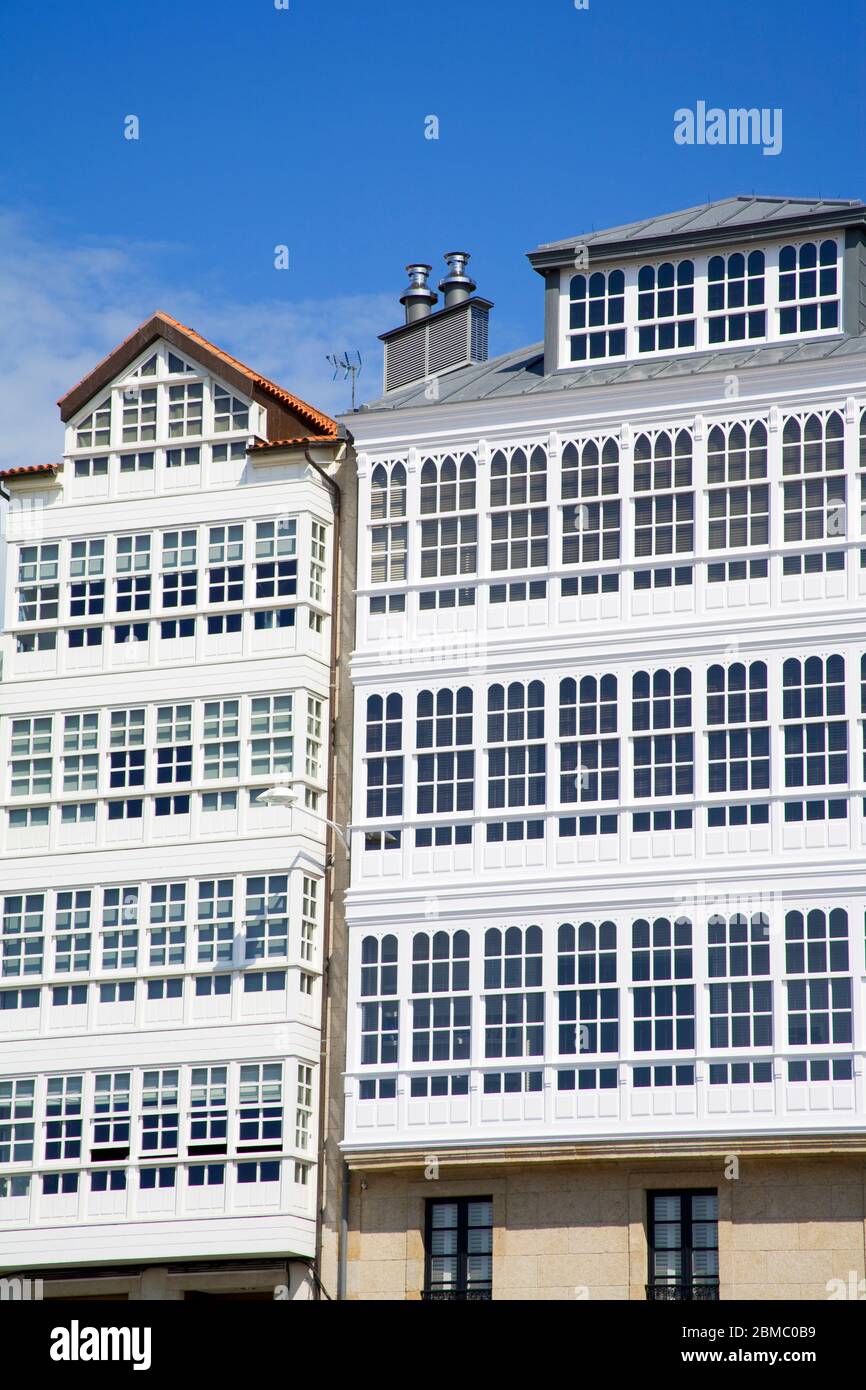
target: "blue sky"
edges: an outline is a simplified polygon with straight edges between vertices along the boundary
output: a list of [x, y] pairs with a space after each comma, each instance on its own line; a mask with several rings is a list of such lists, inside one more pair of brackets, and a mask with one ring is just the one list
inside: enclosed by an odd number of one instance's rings
[[[155, 307], [166, 309], [291, 389], [334, 411], [348, 404], [347, 386], [332, 382], [325, 353], [355, 347], [364, 353], [361, 398], [379, 393], [382, 364], [376, 334], [398, 324], [407, 261], [432, 261], [438, 279], [445, 249], [468, 248], [480, 292], [493, 299], [492, 352], [540, 339], [542, 286], [523, 254], [537, 243], [738, 192], [831, 197], [864, 196], [862, 89], [866, 40], [863, 0], [736, 0], [703, 6], [696, 0], [593, 0], [579, 11], [572, 0], [440, 0], [435, 6], [395, 0], [290, 0], [286, 11], [269, 0], [152, 0], [135, 6], [111, 0], [2, 0], [0, 32], [4, 77], [0, 89], [0, 397], [2, 463], [42, 461], [59, 453], [62, 440], [54, 400]], [[784, 146], [775, 158], [754, 147], [682, 147], [673, 141], [674, 111], [703, 99], [709, 106], [782, 108]], [[289, 247], [290, 269], [274, 269], [274, 247]], [[139, 140], [124, 140], [124, 117], [140, 120]], [[429, 115], [439, 119], [439, 140], [423, 138]]]

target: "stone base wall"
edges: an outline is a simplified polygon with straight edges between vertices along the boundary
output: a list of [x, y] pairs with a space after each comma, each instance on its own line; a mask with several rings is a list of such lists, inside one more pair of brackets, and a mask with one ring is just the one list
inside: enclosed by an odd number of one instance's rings
[[803, 1158], [742, 1158], [735, 1165], [720, 1159], [602, 1163], [473, 1165], [471, 1175], [441, 1164], [437, 1180], [425, 1181], [421, 1170], [351, 1172], [347, 1297], [362, 1300], [416, 1300], [423, 1288], [425, 1200], [455, 1196], [492, 1197], [494, 1210], [493, 1298], [509, 1300], [643, 1300], [647, 1281], [647, 1192], [652, 1189], [717, 1188], [719, 1196], [720, 1294], [721, 1300], [826, 1300], [832, 1297], [866, 1297], [866, 1162], [862, 1157]]

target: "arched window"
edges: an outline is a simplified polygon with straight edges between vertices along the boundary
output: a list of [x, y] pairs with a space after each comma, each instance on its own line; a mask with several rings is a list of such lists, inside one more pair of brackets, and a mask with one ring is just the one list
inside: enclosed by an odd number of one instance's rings
[[[663, 430], [654, 435], [643, 433], [637, 436], [634, 447], [634, 482], [636, 492], [646, 494], [635, 499], [635, 555], [640, 557], [686, 555], [694, 550], [694, 494], [692, 490], [692, 437], [685, 429], [673, 433]], [[665, 567], [635, 571], [636, 588], [667, 587], [692, 583], [692, 565], [672, 569]]]
[[389, 934], [381, 938], [371, 935], [365, 936], [362, 942], [361, 995], [365, 998], [373, 998], [383, 996], [397, 995], [398, 942], [396, 936]]
[[448, 455], [439, 463], [430, 457], [424, 460], [421, 470], [420, 508], [422, 516], [473, 510], [476, 504], [475, 493], [476, 465], [473, 455], [466, 454], [461, 457], [458, 465], [454, 456]]
[[438, 690], [435, 694], [429, 690], [419, 692], [417, 699], [417, 719], [416, 742], [418, 748], [448, 748], [460, 745], [470, 745], [473, 740], [472, 725], [473, 693], [470, 687], [461, 687], [455, 692], [448, 688]]
[[616, 439], [608, 437], [601, 440], [570, 441], [563, 447], [561, 467], [563, 500], [570, 499], [589, 500], [616, 495], [619, 491], [619, 446]]
[[[421, 578], [428, 579], [474, 576], [477, 570], [477, 557], [476, 472], [475, 458], [470, 454], [445, 456], [441, 461], [431, 458], [424, 459], [421, 469], [420, 505], [421, 509]], [[475, 601], [475, 587], [441, 588], [420, 591], [419, 602], [422, 610], [472, 606]]]
[[624, 356], [626, 345], [624, 301], [625, 280], [623, 271], [618, 269], [608, 272], [596, 271], [589, 275], [578, 273], [570, 281], [569, 323], [570, 355], [572, 363]]
[[748, 917], [740, 912], [727, 918], [719, 914], [712, 915], [708, 922], [708, 974], [711, 979], [740, 978], [750, 976], [765, 976], [770, 974], [770, 921], [764, 913], [758, 912]]
[[461, 930], [454, 932], [441, 930], [431, 934], [426, 932], [416, 933], [413, 938], [412, 991], [416, 994], [463, 992], [469, 990], [469, 962], [470, 940], [468, 932]]
[[814, 908], [806, 912], [794, 910], [785, 915], [785, 966], [787, 975], [805, 977], [787, 982], [788, 1011], [788, 1045], [794, 1047], [816, 1045], [849, 1044], [853, 1041], [852, 980], [847, 973], [850, 967], [849, 958], [847, 913], [842, 909], [825, 910]]
[[782, 247], [779, 256], [779, 298], [782, 305], [779, 311], [779, 330], [782, 335], [839, 330], [838, 271], [838, 246], [834, 239], [826, 239], [819, 244], [810, 242]]
[[576, 930], [571, 923], [561, 924], [558, 933], [557, 975], [559, 1020], [558, 1049], [561, 1056], [617, 1052], [619, 1048], [619, 1018], [618, 989], [606, 987], [616, 984], [616, 925], [608, 920], [600, 924], [583, 920]]
[[765, 252], [756, 249], [749, 253], [735, 252], [728, 256], [717, 255], [710, 258], [708, 265], [708, 338], [711, 345], [766, 337], [765, 281]]
[[524, 506], [528, 503], [544, 502], [547, 495], [547, 452], [538, 444], [528, 454], [525, 449], [518, 447], [509, 452], [497, 449], [491, 458], [491, 506], [496, 508], [510, 506]]
[[[367, 784], [366, 815], [369, 820], [376, 821], [403, 815], [404, 760], [401, 751], [402, 745], [402, 695], [392, 691], [386, 697], [375, 695], [368, 696], [366, 714], [366, 754], [366, 769]], [[371, 830], [366, 833], [366, 849], [391, 849], [400, 846], [402, 833], [399, 829], [387, 830]]]
[[[709, 989], [710, 1023], [710, 1047], [724, 1050], [757, 1047], [771, 1048], [773, 1044], [772, 985], [769, 979], [745, 981], [742, 977], [750, 975], [770, 975], [769, 921], [762, 913], [755, 913], [750, 922], [744, 914], [734, 914], [727, 920], [719, 914], [711, 917], [708, 924], [708, 955], [711, 983]], [[717, 982], [732, 976], [730, 983]]]
[[401, 519], [406, 516], [406, 469], [401, 461], [390, 463], [378, 463], [373, 467], [371, 475], [371, 518], [376, 521]]
[[[387, 935], [380, 939], [370, 934], [362, 940], [361, 975], [361, 1065], [366, 1066], [395, 1064], [398, 1059], [399, 1004], [394, 997], [397, 993], [397, 973], [398, 947], [396, 935]], [[362, 1092], [361, 1099], [372, 1098], [368, 1093]]]
[[707, 447], [708, 457], [708, 483], [713, 484], [745, 482], [764, 479], [767, 475], [767, 427], [762, 421], [733, 423], [727, 426], [715, 425], [709, 430]]
[[617, 679], [608, 673], [600, 678], [589, 676], [582, 677], [578, 687], [572, 678], [565, 678], [560, 684], [560, 797], [563, 804], [619, 799], [619, 739], [615, 737], [617, 728]]
[[[848, 777], [847, 725], [845, 718], [845, 678], [844, 659], [840, 654], [826, 657], [812, 656], [803, 661], [790, 657], [783, 664], [783, 716], [785, 747], [785, 788], [819, 788], [846, 784]], [[807, 812], [810, 819], [847, 814], [846, 802], [812, 801]], [[803, 802], [786, 803], [786, 820], [803, 819]]]
[[590, 563], [618, 559], [620, 555], [620, 501], [617, 495], [619, 488], [619, 447], [615, 439], [607, 438], [602, 441], [567, 442], [562, 452], [562, 496], [580, 499], [579, 504], [563, 507], [563, 539], [562, 560], [565, 565]]
[[541, 988], [542, 982], [542, 934], [540, 926], [519, 927], [510, 925], [504, 932], [497, 928], [490, 928], [485, 933], [485, 990], [494, 989], [501, 990]]
[[[769, 486], [765, 480], [767, 476], [767, 429], [762, 421], [713, 426], [708, 435], [707, 479], [708, 483], [708, 541], [710, 550], [762, 550], [769, 543]], [[767, 578], [768, 559], [752, 557], [708, 566], [709, 582], [751, 578]], [[733, 483], [746, 485], [727, 486]]]
[[640, 353], [675, 350], [695, 346], [694, 289], [694, 264], [690, 259], [677, 263], [665, 262], [658, 266], [643, 265], [638, 272], [638, 349]]
[[689, 918], [682, 916], [673, 921], [662, 916], [651, 921], [643, 918], [634, 921], [632, 929], [632, 977], [634, 981], [690, 980], [693, 973], [692, 940], [692, 924]]
[[[520, 447], [509, 450], [497, 449], [492, 456], [490, 468], [492, 521], [491, 526], [491, 569], [496, 573], [546, 567], [548, 563], [548, 508], [544, 505], [547, 495], [547, 454], [539, 444], [528, 451]], [[491, 586], [491, 602], [527, 598], [526, 582]], [[546, 580], [535, 580], [528, 585], [529, 598], [542, 598], [546, 592]]]
[[398, 751], [402, 745], [402, 696], [395, 691], [385, 697], [378, 695], [369, 696], [367, 702], [367, 727], [366, 752]]
[[[691, 693], [691, 674], [687, 668], [677, 668], [673, 674], [664, 670], [634, 673], [633, 682], [632, 717], [635, 732], [653, 730], [634, 740], [634, 794], [636, 798], [668, 798], [692, 795], [694, 790], [694, 736], [690, 729], [692, 716]], [[636, 830], [690, 827], [694, 812], [689, 808], [677, 809], [672, 814], [670, 810], [634, 815], [634, 826]]]
[[[417, 745], [419, 750], [436, 748], [436, 751], [419, 752], [417, 763], [417, 814], [422, 815], [435, 814], [439, 816], [474, 810], [474, 786], [475, 756], [472, 741], [472, 691], [462, 687], [455, 699], [451, 690], [439, 690], [434, 701], [431, 691], [420, 692], [418, 698]], [[436, 843], [453, 843], [455, 828], [436, 824]], [[470, 827], [459, 827], [455, 830], [468, 832], [456, 836], [456, 843], [468, 843]], [[430, 831], [416, 833], [416, 843], [431, 843]]]
[[633, 727], [635, 731], [691, 727], [691, 673], [688, 668], [680, 667], [675, 670], [671, 680], [671, 672], [663, 668], [655, 671], [651, 675], [644, 671], [636, 672], [633, 677], [633, 704], [632, 709]]

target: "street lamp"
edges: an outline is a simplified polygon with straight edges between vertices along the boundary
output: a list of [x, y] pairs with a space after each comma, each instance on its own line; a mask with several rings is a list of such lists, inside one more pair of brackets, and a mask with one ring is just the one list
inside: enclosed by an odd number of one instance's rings
[[[278, 785], [262, 791], [256, 798], [257, 804], [283, 807], [289, 809], [294, 808], [298, 802], [298, 793], [294, 788], [284, 785]], [[348, 859], [350, 856], [350, 847], [343, 828], [334, 821], [304, 806], [305, 813], [321, 821], [332, 829], [337, 836], [344, 848]]]

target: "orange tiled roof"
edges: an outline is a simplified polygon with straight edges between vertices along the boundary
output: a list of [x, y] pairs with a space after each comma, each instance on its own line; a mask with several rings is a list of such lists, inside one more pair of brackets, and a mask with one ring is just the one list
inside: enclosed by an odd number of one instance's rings
[[14, 478], [29, 475], [49, 474], [56, 475], [62, 466], [59, 462], [35, 465], [23, 465], [0, 471], [0, 479]]
[[295, 395], [255, 372], [196, 332], [162, 311], [156, 311], [58, 401], [62, 418], [67, 419], [132, 360], [167, 329], [172, 343], [180, 334], [193, 348], [197, 346], [244, 378], [251, 386], [283, 405], [320, 432], [318, 437], [335, 438], [338, 432], [337, 422]]
[[298, 436], [284, 439], [266, 440], [260, 440], [249, 446], [249, 452], [262, 452], [298, 446], [327, 443], [338, 439], [336, 431], [333, 436], [312, 435]]
[[303, 418], [308, 418], [312, 424], [316, 425], [326, 434], [336, 436], [338, 427], [336, 422], [301, 399], [268, 379], [254, 372], [239, 360], [215, 346], [192, 329], [182, 324], [161, 311], [157, 311], [155, 318], [162, 318], [194, 341], [243, 374], [255, 385], [274, 396], [295, 411]]

